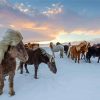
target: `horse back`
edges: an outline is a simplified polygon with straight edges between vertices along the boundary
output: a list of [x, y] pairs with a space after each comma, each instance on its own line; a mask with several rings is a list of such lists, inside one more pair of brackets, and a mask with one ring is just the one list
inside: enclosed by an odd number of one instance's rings
[[88, 53], [86, 53], [92, 56], [98, 56], [96, 57], [100, 56], [100, 48], [93, 47], [89, 47], [88, 49]]
[[27, 51], [29, 58], [27, 62], [25, 63], [30, 65], [40, 63], [40, 54], [39, 50], [35, 50], [35, 51], [31, 49], [28, 49]]

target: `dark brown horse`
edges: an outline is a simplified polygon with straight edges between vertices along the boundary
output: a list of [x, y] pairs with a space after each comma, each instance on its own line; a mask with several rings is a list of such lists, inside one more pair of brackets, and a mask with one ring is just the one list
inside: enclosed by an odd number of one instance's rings
[[4, 58], [1, 64], [0, 69], [0, 96], [3, 92], [4, 84], [4, 76], [8, 75], [9, 77], [9, 93], [11, 96], [15, 94], [13, 85], [14, 85], [13, 81], [15, 73], [16, 65], [16, 57], [22, 61], [24, 62], [28, 60], [28, 56], [26, 50], [25, 50], [23, 42], [21, 41], [20, 43], [15, 46], [9, 46], [7, 51], [6, 52], [4, 56]]
[[23, 72], [23, 64], [25, 66], [26, 72], [26, 73], [30, 73], [29, 72], [27, 68], [27, 65], [33, 65], [34, 63], [35, 73], [34, 78], [37, 79], [37, 74], [38, 68], [40, 63], [44, 63], [48, 65], [49, 69], [54, 73], [58, 72], [57, 71], [57, 70], [54, 58], [43, 49], [41, 48], [37, 48], [39, 49], [34, 50], [27, 48], [26, 49], [26, 50], [28, 54], [29, 58], [27, 62], [26, 63], [20, 62], [19, 68], [20, 70], [21, 75]]

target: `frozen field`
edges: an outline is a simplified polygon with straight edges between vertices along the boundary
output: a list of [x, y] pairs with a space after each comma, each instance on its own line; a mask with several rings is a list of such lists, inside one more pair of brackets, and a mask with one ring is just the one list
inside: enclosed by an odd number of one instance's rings
[[[81, 61], [80, 64], [75, 64], [72, 60], [67, 58], [65, 54], [63, 59], [59, 58], [59, 53], [56, 53], [56, 58], [55, 58], [57, 69], [57, 74], [53, 74], [48, 68], [47, 65], [43, 64], [41, 64], [39, 68], [38, 75], [39, 79], [34, 79], [34, 71], [33, 66], [29, 66], [28, 69], [29, 67], [30, 74], [28, 74], [24, 73], [23, 75], [19, 74], [19, 71], [16, 71], [15, 79], [14, 80], [14, 84], [16, 95], [12, 97], [9, 96], [8, 91], [8, 80], [5, 81], [5, 86], [3, 95], [0, 96], [0, 100], [100, 100], [100, 64], [97, 63], [97, 58], [93, 58], [91, 64], [84, 62], [86, 61]], [[48, 51], [47, 52], [51, 53], [49, 49], [50, 48], [44, 48]], [[6, 79], [8, 78], [7, 76]]]

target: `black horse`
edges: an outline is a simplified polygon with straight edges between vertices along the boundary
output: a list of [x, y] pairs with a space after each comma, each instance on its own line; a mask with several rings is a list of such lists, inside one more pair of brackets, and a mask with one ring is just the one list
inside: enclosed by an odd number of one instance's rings
[[67, 54], [69, 47], [68, 45], [64, 45], [64, 51], [66, 55], [67, 55]]
[[26, 72], [26, 73], [30, 73], [29, 72], [27, 68], [27, 65], [33, 65], [34, 63], [35, 73], [34, 78], [37, 79], [37, 74], [38, 68], [40, 63], [44, 63], [48, 65], [49, 69], [54, 73], [58, 72], [57, 71], [57, 70], [54, 58], [43, 49], [41, 48], [37, 48], [39, 49], [34, 50], [27, 48], [26, 49], [26, 50], [28, 54], [29, 58], [27, 62], [26, 63], [20, 62], [19, 69], [20, 69], [20, 73], [23, 74], [23, 64], [25, 66]]
[[91, 63], [91, 60], [90, 60], [92, 56], [94, 57], [98, 57], [98, 61], [97, 61], [99, 64], [100, 56], [100, 47], [96, 48], [98, 47], [93, 46], [91, 47], [90, 48], [89, 46], [88, 51], [86, 55], [86, 58], [89, 63]]

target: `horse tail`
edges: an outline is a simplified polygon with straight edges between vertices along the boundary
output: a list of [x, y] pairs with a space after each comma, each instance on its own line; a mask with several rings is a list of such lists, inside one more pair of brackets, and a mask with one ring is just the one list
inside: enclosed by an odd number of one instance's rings
[[69, 46], [67, 54], [67, 57], [69, 57], [70, 53], [71, 46]]
[[20, 61], [18, 67], [16, 69], [17, 71], [21, 69], [21, 66], [23, 66], [23, 62]]

